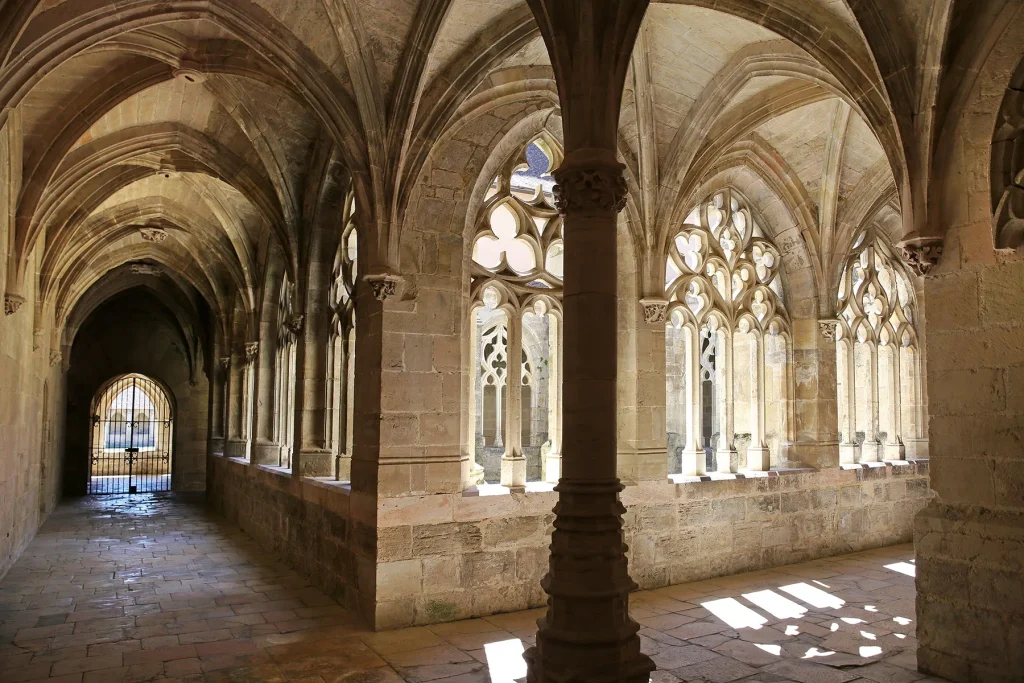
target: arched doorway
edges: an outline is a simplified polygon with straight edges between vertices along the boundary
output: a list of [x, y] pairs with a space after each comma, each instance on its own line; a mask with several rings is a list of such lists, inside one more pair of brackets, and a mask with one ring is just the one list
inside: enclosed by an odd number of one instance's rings
[[92, 405], [92, 425], [88, 483], [88, 494], [129, 494], [162, 491], [169, 491], [171, 487], [173, 431], [173, 413], [169, 395], [156, 381], [139, 374], [127, 374], [112, 379], [97, 392]]

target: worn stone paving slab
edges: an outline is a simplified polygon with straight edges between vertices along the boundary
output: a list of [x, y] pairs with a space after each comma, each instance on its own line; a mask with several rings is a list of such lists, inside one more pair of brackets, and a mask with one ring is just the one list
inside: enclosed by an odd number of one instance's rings
[[[374, 633], [300, 575], [269, 556], [237, 528], [207, 511], [198, 497], [169, 494], [84, 498], [60, 505], [0, 585], [0, 682], [132, 683], [146, 681], [273, 681], [393, 683], [428, 681], [455, 683], [512, 683], [526, 676], [521, 652], [534, 643], [539, 609], [433, 626]], [[632, 613], [641, 625], [642, 648], [660, 665], [652, 682], [751, 683], [926, 683], [938, 681], [916, 671], [914, 577], [885, 568], [889, 564], [915, 562], [911, 546], [896, 546], [764, 571], [638, 593], [632, 599]]]

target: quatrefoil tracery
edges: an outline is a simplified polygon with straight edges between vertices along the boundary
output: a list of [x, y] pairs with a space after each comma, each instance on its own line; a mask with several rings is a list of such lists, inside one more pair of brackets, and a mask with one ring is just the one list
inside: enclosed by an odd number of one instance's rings
[[777, 333], [788, 328], [787, 318], [781, 296], [780, 253], [760, 230], [735, 194], [728, 190], [718, 193], [690, 213], [671, 245], [666, 265], [666, 293], [672, 309], [685, 309], [689, 315], [682, 315], [696, 324], [704, 324], [712, 312], [718, 312], [730, 326], [736, 326], [744, 315], [749, 316], [748, 324], [759, 330]]
[[522, 299], [543, 290], [557, 297], [562, 289], [564, 246], [562, 232], [562, 219], [554, 208], [550, 171], [557, 159], [555, 148], [541, 137], [529, 144], [519, 157], [510, 159], [492, 183], [479, 219], [472, 252], [474, 282], [496, 278], [507, 284]]
[[853, 252], [844, 266], [840, 280], [838, 303], [839, 316], [838, 339], [855, 339], [861, 343], [873, 343], [885, 346], [897, 344], [909, 347], [916, 346], [915, 313], [913, 286], [885, 241], [872, 228], [862, 232], [854, 242]]

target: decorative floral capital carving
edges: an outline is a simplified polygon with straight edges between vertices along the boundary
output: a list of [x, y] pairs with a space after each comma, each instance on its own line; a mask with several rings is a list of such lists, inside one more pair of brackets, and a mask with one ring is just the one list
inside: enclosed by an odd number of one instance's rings
[[139, 230], [142, 239], [145, 241], [157, 244], [163, 243], [166, 239], [168, 235], [166, 231], [160, 228], [150, 227], [144, 227]]
[[26, 300], [23, 296], [9, 293], [4, 295], [4, 313], [9, 316], [15, 314], [22, 306]]
[[391, 297], [397, 295], [399, 284], [404, 280], [400, 276], [385, 274], [383, 275], [367, 275], [364, 279], [370, 286], [375, 299], [382, 302]]
[[257, 359], [259, 350], [259, 342], [247, 342], [244, 347], [244, 351], [247, 364], [251, 364]]
[[555, 205], [560, 213], [595, 211], [617, 213], [625, 207], [627, 194], [627, 186], [623, 173], [624, 165], [616, 161], [610, 163], [599, 150], [589, 153], [584, 149], [573, 161], [568, 161], [552, 173], [557, 183], [553, 190]]
[[643, 309], [645, 322], [648, 324], [657, 324], [666, 322], [668, 302], [667, 300], [655, 298], [644, 298], [639, 301]]
[[304, 319], [304, 315], [294, 315], [285, 321], [284, 325], [291, 334], [298, 335], [302, 330]]
[[943, 239], [936, 237], [925, 237], [906, 240], [898, 244], [902, 251], [903, 259], [906, 264], [917, 276], [926, 276], [934, 266], [938, 264], [943, 254]]
[[60, 362], [62, 358], [62, 354], [60, 350], [51, 350], [49, 354], [49, 365], [52, 367], [56, 365]]
[[823, 337], [831, 342], [835, 342], [837, 337], [838, 325], [838, 321], [830, 319], [821, 319], [819, 323], [820, 330]]

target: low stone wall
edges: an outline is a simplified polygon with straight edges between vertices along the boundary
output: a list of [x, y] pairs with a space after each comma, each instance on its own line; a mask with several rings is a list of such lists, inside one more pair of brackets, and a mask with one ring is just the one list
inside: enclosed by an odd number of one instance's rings
[[[915, 516], [929, 501], [928, 462], [919, 461], [871, 468], [783, 472], [764, 477], [680, 483], [647, 482], [626, 488], [621, 497], [627, 511], [624, 521], [625, 540], [630, 546], [630, 574], [645, 589], [788, 564], [830, 555], [911, 541]], [[381, 500], [378, 506], [378, 545], [376, 627], [382, 629], [433, 623], [542, 606], [547, 599], [539, 584], [548, 567], [548, 549], [556, 492], [480, 496], [463, 494], [414, 496]]]
[[373, 613], [374, 528], [353, 518], [353, 494], [343, 485], [293, 477], [288, 472], [218, 456], [212, 456], [208, 500], [219, 513], [238, 525], [266, 549], [309, 577], [315, 584], [348, 608], [358, 611], [369, 619]]
[[915, 531], [916, 568], [917, 576], [918, 660], [921, 670], [955, 681], [1019, 681], [1024, 671], [1024, 571], [1024, 515], [1016, 511], [1000, 511], [971, 506], [947, 505], [936, 499], [917, 517]]

